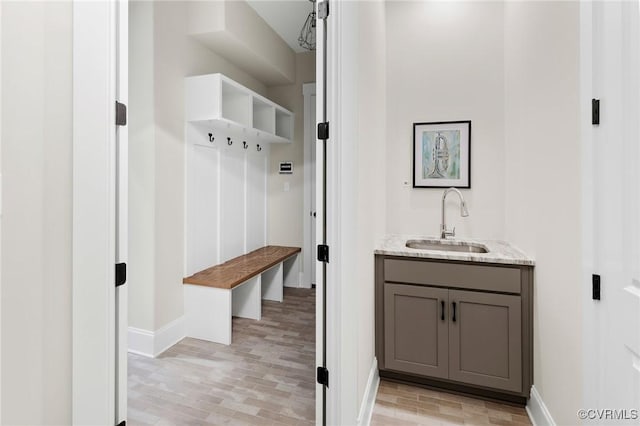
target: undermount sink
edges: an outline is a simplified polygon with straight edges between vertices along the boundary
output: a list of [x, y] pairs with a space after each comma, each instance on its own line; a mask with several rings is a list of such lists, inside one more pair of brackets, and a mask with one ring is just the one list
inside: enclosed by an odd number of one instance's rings
[[406, 243], [406, 247], [414, 249], [427, 250], [432, 250], [450, 252], [481, 253], [488, 253], [489, 251], [486, 246], [479, 244], [456, 241], [442, 240], [408, 240]]

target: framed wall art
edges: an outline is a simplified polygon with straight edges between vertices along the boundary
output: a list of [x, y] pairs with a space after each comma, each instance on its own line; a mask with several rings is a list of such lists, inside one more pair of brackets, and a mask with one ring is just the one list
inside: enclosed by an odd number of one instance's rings
[[471, 188], [471, 121], [448, 121], [450, 122], [413, 123], [413, 188], [445, 188], [449, 187], [464, 188]]

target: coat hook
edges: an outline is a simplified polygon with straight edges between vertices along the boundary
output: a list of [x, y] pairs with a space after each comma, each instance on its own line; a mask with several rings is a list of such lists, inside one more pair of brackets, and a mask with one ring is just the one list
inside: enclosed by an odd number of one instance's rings
[[227, 137], [227, 141], [229, 146], [233, 144], [233, 142], [230, 137]]
[[215, 139], [215, 138], [212, 133], [208, 133], [209, 139], [210, 142], [213, 143]]
[[261, 149], [260, 144], [257, 144], [257, 150], [258, 152], [262, 150], [262, 147]]
[[243, 141], [243, 148], [246, 149], [248, 148], [248, 145], [246, 141]]

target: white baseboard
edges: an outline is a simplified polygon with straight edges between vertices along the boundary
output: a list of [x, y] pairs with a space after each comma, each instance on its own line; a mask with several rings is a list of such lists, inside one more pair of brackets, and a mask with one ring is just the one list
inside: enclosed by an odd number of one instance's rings
[[377, 359], [374, 357], [366, 386], [357, 420], [357, 426], [367, 426], [370, 424], [374, 408], [379, 385], [380, 381], [378, 368], [377, 365]]
[[153, 347], [154, 333], [150, 331], [133, 327], [128, 327], [128, 352], [129, 352], [148, 357], [153, 357]]
[[535, 386], [532, 386], [530, 398], [526, 407], [527, 413], [533, 425], [534, 426], [555, 426], [556, 424]]
[[185, 334], [184, 317], [180, 317], [154, 332], [133, 327], [128, 327], [128, 352], [152, 358], [156, 357], [169, 348], [184, 338]]

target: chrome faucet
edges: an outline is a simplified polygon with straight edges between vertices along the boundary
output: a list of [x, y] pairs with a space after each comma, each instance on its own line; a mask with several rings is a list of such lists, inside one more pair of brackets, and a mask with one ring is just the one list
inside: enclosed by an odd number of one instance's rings
[[447, 230], [446, 226], [445, 213], [445, 201], [448, 193], [453, 192], [457, 193], [460, 199], [461, 205], [461, 216], [465, 217], [469, 216], [465, 201], [461, 192], [457, 189], [452, 187], [445, 190], [442, 197], [442, 219], [440, 228], [441, 232], [441, 239], [445, 239], [450, 236], [453, 237], [455, 236], [455, 227], [451, 230]]

